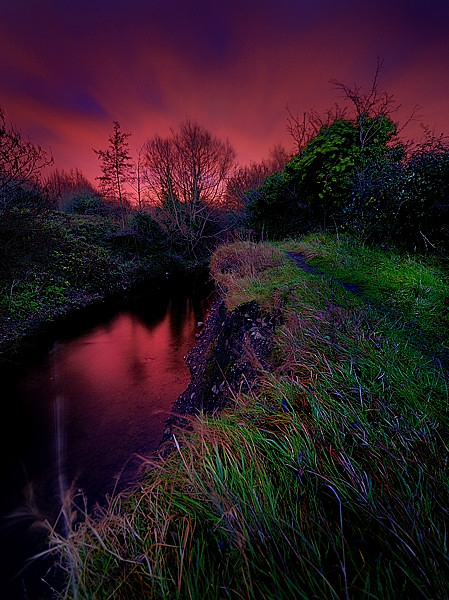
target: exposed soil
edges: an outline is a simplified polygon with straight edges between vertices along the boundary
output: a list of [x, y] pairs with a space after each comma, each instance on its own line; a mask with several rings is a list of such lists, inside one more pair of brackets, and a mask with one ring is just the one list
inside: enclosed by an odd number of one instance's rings
[[166, 442], [170, 439], [175, 428], [188, 426], [188, 415], [194, 415], [201, 411], [211, 415], [218, 412], [228, 405], [236, 392], [248, 392], [257, 384], [258, 374], [264, 369], [268, 367], [273, 343], [274, 320], [262, 314], [258, 305], [255, 301], [242, 305], [231, 312], [227, 311], [223, 299], [219, 298], [212, 307], [196, 345], [189, 353], [186, 360], [191, 372], [191, 380], [189, 386], [176, 402], [164, 433], [162, 444], [166, 446]]
[[[318, 275], [325, 276], [324, 272], [318, 268], [312, 266], [307, 263], [304, 255], [300, 253], [288, 252], [286, 253], [296, 264], [300, 268], [304, 271], [307, 272]], [[336, 281], [346, 289], [360, 296], [363, 296], [363, 290], [357, 285], [342, 281], [341, 279]]]

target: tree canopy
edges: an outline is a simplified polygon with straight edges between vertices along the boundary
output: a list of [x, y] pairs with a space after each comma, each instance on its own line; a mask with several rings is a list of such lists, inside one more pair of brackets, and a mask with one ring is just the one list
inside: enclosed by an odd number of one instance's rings
[[164, 138], [157, 136], [147, 142], [144, 151], [144, 175], [159, 209], [159, 213], [171, 239], [186, 249], [189, 256], [196, 256], [200, 245], [204, 243], [209, 236], [214, 236], [220, 228], [220, 211], [223, 207], [226, 180], [234, 165], [235, 159], [235, 152], [229, 142], [221, 140], [194, 121], [188, 120], [180, 125], [179, 131], [172, 131], [171, 136]]

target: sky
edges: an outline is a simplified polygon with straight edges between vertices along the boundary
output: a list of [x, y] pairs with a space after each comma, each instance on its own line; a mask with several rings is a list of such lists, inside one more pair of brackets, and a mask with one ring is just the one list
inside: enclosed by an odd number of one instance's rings
[[241, 165], [268, 157], [269, 149], [280, 142], [290, 152], [294, 144], [286, 128], [288, 111], [298, 115], [310, 109], [322, 111], [343, 100], [330, 80], [370, 87], [379, 56], [383, 63], [379, 84], [401, 104], [396, 120], [403, 123], [418, 105], [418, 116], [406, 132], [415, 139], [421, 135], [420, 122], [428, 124], [437, 133], [449, 133], [449, 1], [443, 0], [226, 0], [0, 0], [0, 103], [8, 122], [45, 149], [51, 148], [57, 169], [79, 168], [92, 182], [100, 175], [98, 160], [92, 149], [106, 149], [114, 121], [119, 121], [122, 131], [130, 132], [130, 150], [135, 155], [144, 142], [156, 135], [166, 136], [187, 118], [193, 119], [217, 136], [231, 141]]

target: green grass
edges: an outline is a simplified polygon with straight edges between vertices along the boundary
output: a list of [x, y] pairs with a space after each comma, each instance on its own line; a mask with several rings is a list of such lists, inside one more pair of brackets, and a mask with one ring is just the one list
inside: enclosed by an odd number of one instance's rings
[[[148, 598], [187, 599], [236, 599], [349, 598], [405, 600], [409, 598], [446, 599], [449, 586], [449, 554], [447, 534], [449, 520], [448, 403], [447, 375], [442, 366], [397, 336], [398, 324], [367, 306], [363, 299], [335, 287], [330, 278], [311, 275], [280, 259], [279, 251], [266, 244], [248, 247], [242, 244], [220, 249], [213, 266], [221, 286], [231, 297], [231, 307], [256, 296], [269, 311], [277, 310], [278, 319], [272, 368], [261, 373], [257, 394], [235, 396], [232, 406], [216, 418], [202, 415], [191, 420], [192, 430], [176, 433], [174, 453], [166, 460], [155, 463], [136, 489], [113, 500], [101, 518], [89, 516], [66, 537], [52, 538], [68, 570], [66, 597], [81, 599], [139, 599]], [[314, 241], [314, 251], [332, 274], [342, 276], [337, 258]], [[287, 249], [311, 247], [311, 238], [290, 244]], [[357, 263], [355, 246], [343, 250], [347, 260]], [[396, 287], [382, 270], [381, 285], [393, 291]], [[320, 240], [334, 252], [335, 240]], [[409, 315], [406, 300], [397, 309]]]
[[416, 323], [424, 332], [437, 335], [441, 341], [441, 328], [449, 328], [449, 292], [448, 287], [449, 275], [447, 266], [433, 258], [426, 258], [368, 247], [351, 237], [324, 234], [314, 234], [298, 241], [292, 241], [279, 245], [286, 250], [300, 252], [305, 256], [310, 264], [318, 267], [330, 276], [336, 277], [346, 282], [361, 286], [366, 297], [378, 306], [398, 312], [404, 320], [410, 323]]
[[227, 307], [230, 310], [243, 303], [255, 300], [266, 310], [273, 310], [280, 296], [288, 291], [288, 287], [291, 280], [291, 266], [285, 260], [285, 254], [273, 246], [266, 244], [258, 244], [251, 242], [240, 241], [233, 244], [220, 246], [215, 252], [210, 261], [210, 267], [211, 273], [218, 287], [224, 294]]

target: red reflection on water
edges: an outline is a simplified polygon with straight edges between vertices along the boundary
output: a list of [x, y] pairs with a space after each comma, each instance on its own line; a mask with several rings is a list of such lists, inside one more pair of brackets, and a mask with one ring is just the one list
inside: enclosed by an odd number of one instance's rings
[[[0, 466], [0, 480], [3, 486], [0, 501], [0, 587], [25, 566], [27, 557], [40, 552], [43, 539], [39, 538], [34, 525], [37, 511], [54, 523], [61, 506], [61, 498], [72, 484], [84, 491], [90, 509], [96, 501], [103, 502], [104, 494], [113, 492], [116, 484], [120, 489], [132, 481], [139, 462], [132, 457], [152, 452], [158, 444], [173, 404], [188, 384], [189, 372], [183, 358], [194, 344], [197, 321], [205, 319], [207, 286], [204, 280], [180, 280], [151, 285], [149, 289], [128, 296], [127, 301], [132, 310], [124, 311], [73, 339], [56, 343], [52, 352], [26, 354], [21, 368], [2, 368], [2, 390], [4, 429]], [[107, 318], [113, 307], [105, 304], [103, 316], [93, 313], [87, 320], [81, 313], [66, 329], [62, 326], [59, 336], [74, 335], [95, 318]], [[8, 586], [6, 597], [22, 598], [27, 572]], [[38, 571], [30, 574], [31, 585], [39, 585], [48, 567], [36, 565]], [[82, 500], [77, 497], [76, 502], [82, 506]]]
[[133, 453], [151, 452], [161, 439], [165, 422], [176, 399], [188, 385], [189, 373], [183, 357], [192, 346], [198, 318], [188, 298], [181, 316], [169, 305], [164, 317], [156, 323], [147, 326], [137, 315], [128, 312], [120, 314], [107, 324], [99, 326], [87, 334], [56, 348], [53, 355], [54, 399], [65, 406], [57, 408], [65, 416], [61, 419], [63, 430], [55, 432], [57, 438], [63, 436], [68, 485], [73, 477], [79, 476], [80, 485], [97, 494], [96, 481], [106, 479], [122, 468]]

